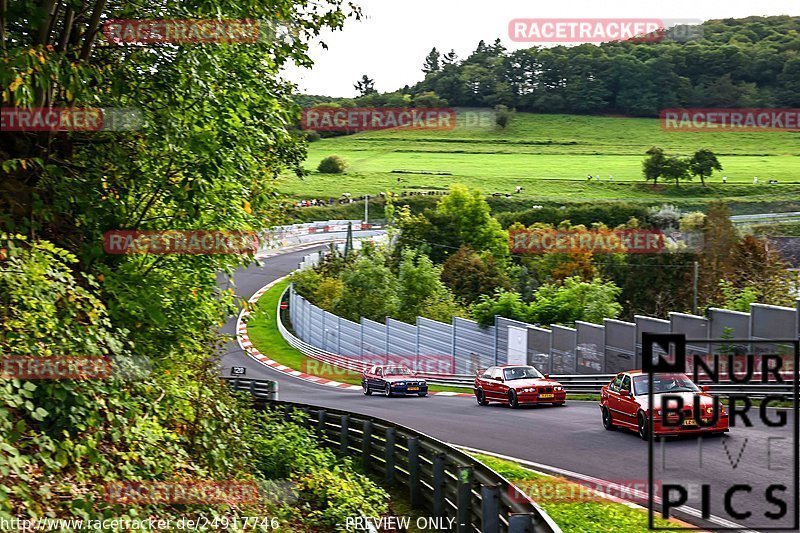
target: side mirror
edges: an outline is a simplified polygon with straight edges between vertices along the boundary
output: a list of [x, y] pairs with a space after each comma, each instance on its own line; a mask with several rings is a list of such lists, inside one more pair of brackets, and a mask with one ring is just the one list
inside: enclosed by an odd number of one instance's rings
[[502, 377], [498, 377], [500, 376], [493, 378], [495, 380], [501, 382], [503, 381]]
[[621, 397], [626, 397], [630, 396], [630, 391], [626, 390], [620, 390], [620, 393], [619, 393]]
[[546, 379], [550, 379], [550, 374], [544, 374], [544, 378]]
[[704, 392], [709, 392], [711, 390], [709, 385], [704, 385], [702, 386], [701, 387], [701, 391]]

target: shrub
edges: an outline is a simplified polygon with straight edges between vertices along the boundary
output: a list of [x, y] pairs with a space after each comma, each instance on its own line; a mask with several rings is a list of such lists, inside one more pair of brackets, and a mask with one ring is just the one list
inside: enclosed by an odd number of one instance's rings
[[679, 223], [681, 216], [681, 212], [679, 208], [670, 204], [664, 204], [660, 206], [654, 206], [648, 209], [648, 218], [652, 224], [661, 229], [667, 230], [676, 229], [679, 227]]
[[346, 161], [339, 156], [334, 155], [325, 158], [320, 163], [317, 169], [319, 172], [327, 174], [336, 174], [343, 173], [348, 166]]
[[496, 105], [495, 108], [495, 121], [497, 125], [502, 129], [506, 128], [510, 122], [512, 118], [512, 113], [507, 106], [503, 105]]
[[309, 143], [318, 141], [322, 138], [319, 132], [312, 130], [306, 134], [306, 138]]

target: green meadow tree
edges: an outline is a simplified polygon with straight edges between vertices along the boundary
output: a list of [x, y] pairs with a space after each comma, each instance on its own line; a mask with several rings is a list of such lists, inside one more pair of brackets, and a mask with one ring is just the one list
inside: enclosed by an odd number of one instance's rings
[[688, 163], [690, 172], [694, 175], [700, 177], [702, 185], [706, 186], [705, 180], [713, 174], [714, 170], [722, 170], [722, 166], [713, 152], [707, 149], [700, 149], [691, 157]]
[[663, 149], [656, 147], [652, 147], [645, 153], [649, 156], [643, 161], [643, 173], [646, 180], [652, 181], [655, 186], [659, 178], [663, 176], [666, 159]]

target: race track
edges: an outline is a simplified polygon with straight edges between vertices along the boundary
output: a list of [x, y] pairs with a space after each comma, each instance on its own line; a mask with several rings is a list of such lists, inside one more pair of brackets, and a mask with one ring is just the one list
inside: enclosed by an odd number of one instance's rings
[[[564, 407], [536, 407], [514, 410], [494, 404], [483, 408], [469, 397], [386, 398], [381, 396], [364, 397], [360, 392], [334, 389], [285, 376], [251, 359], [234, 343], [229, 343], [221, 364], [223, 375], [230, 375], [231, 366], [246, 366], [246, 377], [280, 381], [280, 399], [334, 408], [381, 417], [413, 428], [450, 443], [490, 451], [614, 483], [646, 485], [648, 477], [648, 445], [631, 432], [603, 430], [598, 403], [571, 401]], [[793, 459], [793, 428], [790, 417], [786, 427], [769, 429], [756, 419], [752, 428], [736, 427], [725, 437], [672, 440], [655, 445], [655, 478], [694, 484], [707, 483], [711, 488], [710, 503], [711, 523], [700, 519], [700, 489], [689, 497], [687, 513], [679, 516], [695, 524], [718, 528], [742, 525], [755, 530], [763, 530], [768, 526], [791, 532], [797, 506]], [[303, 256], [318, 248], [312, 248], [271, 257], [260, 267], [254, 265], [235, 274], [237, 295], [247, 298], [264, 285], [293, 271]], [[787, 515], [778, 521], [765, 517], [763, 512], [780, 510], [764, 498], [766, 485], [783, 483], [788, 490], [774, 494], [787, 503]], [[753, 513], [747, 518], [734, 518], [724, 511], [723, 492], [736, 483], [752, 485], [752, 494], [739, 493], [731, 500], [736, 511]], [[234, 334], [236, 317], [232, 317], [223, 329], [223, 333]]]

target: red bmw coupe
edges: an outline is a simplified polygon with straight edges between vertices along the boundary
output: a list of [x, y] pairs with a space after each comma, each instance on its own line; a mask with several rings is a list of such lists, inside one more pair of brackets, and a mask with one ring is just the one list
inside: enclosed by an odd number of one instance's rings
[[512, 409], [524, 404], [538, 404], [547, 403], [559, 406], [564, 405], [566, 398], [566, 394], [562, 385], [539, 372], [534, 366], [504, 365], [491, 367], [477, 374], [474, 385], [474, 391], [478, 404], [483, 406], [487, 405], [492, 401], [508, 404]]
[[[603, 424], [607, 430], [613, 430], [616, 426], [636, 430], [640, 437], [646, 441], [649, 437], [650, 426], [649, 419], [653, 417], [653, 434], [659, 436], [710, 433], [724, 433], [729, 430], [727, 409], [719, 402], [719, 410], [715, 413], [713, 396], [707, 393], [707, 387], [698, 387], [686, 374], [654, 374], [651, 384], [648, 374], [638, 371], [621, 372], [607, 385], [602, 387], [600, 404]], [[672, 400], [662, 407], [662, 398], [675, 398], [681, 397], [683, 405], [679, 412], [670, 412], [677, 407], [677, 402]], [[649, 405], [649, 390], [653, 387], [654, 401], [653, 410]], [[695, 411], [695, 398], [698, 399], [699, 413]], [[662, 410], [664, 407], [669, 408], [665, 416]]]

